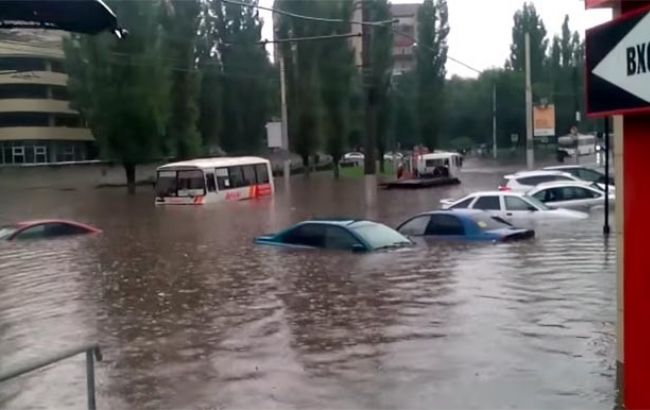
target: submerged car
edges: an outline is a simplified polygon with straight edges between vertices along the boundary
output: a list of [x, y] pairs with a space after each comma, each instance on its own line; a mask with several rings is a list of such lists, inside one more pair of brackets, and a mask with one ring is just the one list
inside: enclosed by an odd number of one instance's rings
[[500, 218], [491, 216], [485, 212], [478, 210], [440, 210], [423, 213], [415, 216], [401, 224], [397, 229], [401, 234], [412, 236], [422, 236], [443, 239], [473, 241], [509, 241], [533, 238], [535, 234], [534, 230], [515, 227]]
[[278, 233], [256, 237], [255, 243], [260, 244], [296, 248], [315, 248], [352, 251], [357, 252], [369, 252], [383, 249], [398, 248], [413, 245], [412, 241], [398, 232], [385, 225], [367, 220], [347, 219], [315, 219], [302, 222]]
[[555, 170], [539, 170], [535, 171], [522, 171], [512, 174], [504, 176], [504, 182], [497, 188], [502, 191], [525, 192], [542, 183], [565, 181], [581, 181], [580, 179], [566, 172]]
[[89, 225], [77, 222], [65, 220], [35, 220], [33, 221], [24, 221], [0, 227], [0, 239], [12, 241], [13, 240], [44, 239], [49, 239], [62, 237], [66, 237], [74, 235], [93, 234], [101, 233], [101, 230]]
[[345, 154], [344, 154], [342, 159], [340, 160], [340, 164], [343, 165], [359, 165], [363, 163], [365, 158], [364, 154], [360, 152], [349, 152]]
[[[603, 186], [607, 181], [607, 176], [599, 170], [590, 167], [578, 165], [559, 165], [557, 166], [553, 166], [545, 167], [544, 170], [560, 171], [568, 173], [582, 180], [596, 183]], [[613, 177], [609, 175], [609, 186], [615, 186], [615, 181]]]
[[485, 211], [492, 216], [496, 216], [508, 222], [517, 226], [529, 226], [531, 223], [545, 221], [576, 220], [589, 218], [587, 213], [561, 208], [552, 208], [546, 205], [535, 198], [522, 193], [507, 191], [487, 191], [483, 192], [476, 192], [456, 200], [442, 199], [441, 204], [443, 209], [476, 209]]
[[[580, 209], [587, 209], [596, 206], [603, 206], [605, 199], [605, 193], [599, 184], [586, 182], [553, 182], [538, 185], [527, 193], [528, 196], [535, 198], [549, 206], [558, 207]], [[615, 194], [611, 192], [607, 195], [609, 203], [613, 205], [615, 201]]]

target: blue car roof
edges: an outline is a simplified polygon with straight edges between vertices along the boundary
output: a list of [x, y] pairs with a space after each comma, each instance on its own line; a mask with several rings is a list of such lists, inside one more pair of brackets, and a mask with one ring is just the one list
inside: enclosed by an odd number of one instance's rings
[[450, 209], [448, 210], [437, 210], [425, 212], [421, 215], [445, 214], [452, 214], [456, 215], [461, 216], [471, 217], [476, 215], [485, 214], [485, 211], [476, 209]]
[[372, 222], [365, 220], [361, 219], [343, 218], [314, 218], [300, 222], [296, 225], [308, 223], [316, 223], [332, 225], [339, 226], [349, 226], [361, 222]]

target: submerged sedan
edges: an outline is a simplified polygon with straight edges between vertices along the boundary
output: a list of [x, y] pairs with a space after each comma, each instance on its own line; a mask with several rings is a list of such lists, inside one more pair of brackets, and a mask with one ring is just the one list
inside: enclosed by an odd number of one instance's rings
[[32, 221], [25, 221], [0, 227], [0, 240], [9, 240], [48, 239], [77, 235], [101, 233], [101, 230], [89, 225], [77, 222], [65, 220], [36, 220]]
[[484, 211], [476, 210], [441, 210], [428, 212], [415, 216], [401, 224], [396, 230], [405, 235], [431, 237], [441, 239], [473, 241], [509, 241], [533, 238], [535, 234], [534, 230], [515, 227], [500, 218], [491, 216]]
[[527, 226], [545, 221], [567, 221], [585, 219], [589, 217], [587, 213], [561, 208], [551, 208], [533, 197], [520, 193], [508, 191], [487, 191], [483, 192], [476, 192], [456, 200], [442, 199], [441, 204], [443, 209], [474, 209], [483, 210], [492, 216], [498, 217], [516, 226]]
[[[580, 182], [552, 182], [538, 185], [527, 193], [527, 195], [536, 199], [549, 206], [556, 207], [579, 209], [587, 209], [598, 206], [604, 206], [605, 196], [604, 190], [596, 183]], [[615, 193], [611, 191], [607, 197], [608, 202], [613, 205], [615, 201]]]
[[366, 220], [346, 219], [315, 219], [302, 222], [276, 234], [264, 235], [256, 238], [254, 242], [258, 244], [297, 248], [315, 248], [341, 250], [357, 252], [366, 252], [392, 248], [398, 248], [413, 245], [412, 241], [396, 231], [382, 224]]

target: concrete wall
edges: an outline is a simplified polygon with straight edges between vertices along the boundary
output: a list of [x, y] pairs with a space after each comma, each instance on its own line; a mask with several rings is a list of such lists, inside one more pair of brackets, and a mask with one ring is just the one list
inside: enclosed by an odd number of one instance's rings
[[[127, 184], [124, 170], [121, 165], [96, 162], [86, 163], [46, 165], [12, 166], [0, 166], [0, 189], [41, 189], [45, 188], [60, 189], [85, 189], [109, 186], [122, 186]], [[163, 162], [143, 165], [139, 165], [136, 169], [136, 183], [154, 183], [157, 168]], [[282, 171], [285, 155], [268, 155], [274, 172]], [[296, 155], [291, 155], [291, 167], [294, 172], [302, 168], [302, 160]], [[319, 158], [319, 166], [324, 166], [331, 163], [331, 157], [322, 154]]]
[[[126, 181], [124, 169], [119, 165], [94, 163], [94, 164], [55, 165], [49, 166], [12, 166], [0, 167], [0, 189], [26, 188], [31, 189], [47, 188], [60, 189], [85, 189], [108, 185], [124, 185]], [[136, 181], [141, 182], [153, 181], [157, 164], [137, 166], [136, 173]]]

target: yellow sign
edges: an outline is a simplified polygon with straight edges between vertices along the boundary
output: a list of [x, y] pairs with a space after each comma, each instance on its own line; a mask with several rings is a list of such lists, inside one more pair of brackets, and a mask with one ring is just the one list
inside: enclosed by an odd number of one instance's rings
[[533, 112], [534, 132], [533, 136], [539, 137], [555, 136], [555, 109], [554, 105], [550, 104], [545, 106], [538, 106], [534, 107]]

